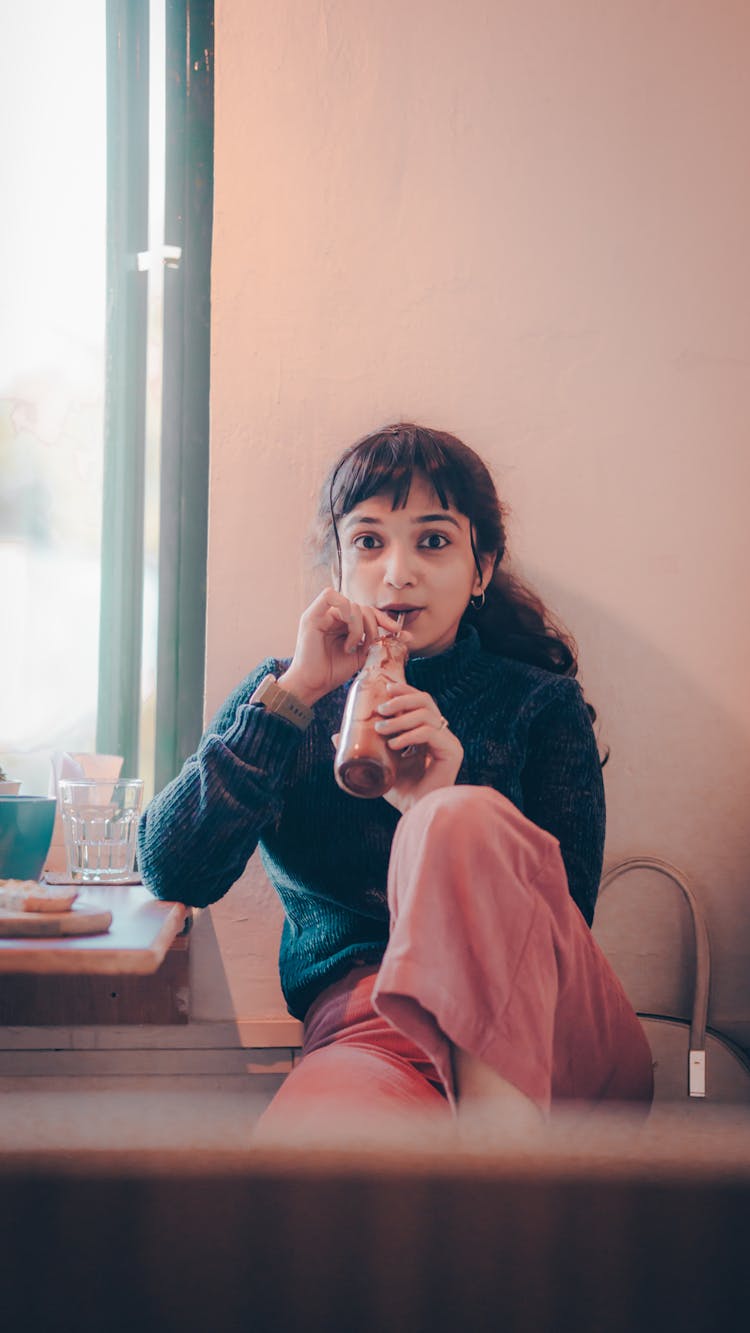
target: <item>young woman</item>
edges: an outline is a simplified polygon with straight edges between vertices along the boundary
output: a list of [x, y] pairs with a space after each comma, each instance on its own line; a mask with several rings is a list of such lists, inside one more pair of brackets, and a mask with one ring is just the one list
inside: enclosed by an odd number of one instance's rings
[[[279, 973], [290, 1012], [304, 1021], [303, 1056], [261, 1119], [261, 1131], [310, 1128], [332, 1111], [354, 1115], [412, 1107], [458, 1114], [458, 1124], [504, 1125], [545, 1114], [554, 1099], [651, 1101], [652, 1072], [649, 1048], [625, 994], [590, 932], [602, 864], [605, 818], [601, 765], [591, 723], [595, 716], [577, 683], [574, 645], [551, 621], [541, 602], [505, 570], [504, 514], [488, 470], [475, 453], [450, 434], [401, 422], [361, 440], [339, 458], [322, 490], [316, 538], [333, 580], [302, 614], [292, 659], [267, 658], [226, 700], [177, 778], [149, 804], [139, 828], [139, 864], [146, 884], [160, 897], [202, 906], [221, 898], [241, 874], [256, 845], [285, 910]], [[334, 748], [350, 683], [380, 632], [395, 632], [400, 611], [410, 654], [405, 685], [392, 687], [378, 727], [395, 753], [415, 743], [427, 747], [427, 766], [421, 778], [401, 779], [382, 799], [358, 800], [337, 787], [333, 774]]]

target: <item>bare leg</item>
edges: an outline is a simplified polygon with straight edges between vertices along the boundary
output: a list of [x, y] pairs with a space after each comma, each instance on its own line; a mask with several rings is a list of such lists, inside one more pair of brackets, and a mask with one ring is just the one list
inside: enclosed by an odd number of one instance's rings
[[500, 1145], [510, 1137], [514, 1138], [539, 1129], [545, 1122], [544, 1113], [535, 1102], [477, 1057], [454, 1045], [451, 1049], [453, 1071], [457, 1094], [457, 1131], [462, 1142]]

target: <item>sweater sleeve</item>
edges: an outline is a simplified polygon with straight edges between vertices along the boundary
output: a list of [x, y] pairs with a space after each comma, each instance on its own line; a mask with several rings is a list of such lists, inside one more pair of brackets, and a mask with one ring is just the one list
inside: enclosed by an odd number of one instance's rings
[[138, 831], [138, 864], [145, 884], [156, 897], [202, 907], [222, 897], [244, 870], [264, 827], [280, 814], [286, 780], [304, 732], [258, 705], [247, 702], [266, 673], [278, 673], [280, 664], [269, 658], [238, 687], [210, 722], [195, 753], [186, 760], [179, 775], [151, 800], [141, 818]]
[[580, 686], [571, 678], [558, 682], [552, 698], [533, 719], [529, 728], [527, 758], [521, 777], [525, 815], [558, 839], [571, 893], [589, 926], [592, 922], [602, 869], [606, 821], [604, 787], [595, 735]]

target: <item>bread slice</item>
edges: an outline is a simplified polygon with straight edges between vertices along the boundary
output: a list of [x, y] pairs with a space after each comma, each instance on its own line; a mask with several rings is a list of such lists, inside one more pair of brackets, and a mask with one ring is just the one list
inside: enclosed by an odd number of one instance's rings
[[0, 908], [13, 911], [56, 913], [69, 911], [78, 896], [78, 889], [56, 886], [47, 886], [32, 880], [0, 879]]

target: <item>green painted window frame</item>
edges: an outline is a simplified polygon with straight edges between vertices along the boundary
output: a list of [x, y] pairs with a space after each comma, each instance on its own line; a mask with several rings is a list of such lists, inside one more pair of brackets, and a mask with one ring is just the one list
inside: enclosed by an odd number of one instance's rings
[[[202, 731], [205, 645], [210, 359], [210, 277], [213, 195], [214, 0], [166, 0], [166, 125], [165, 244], [180, 248], [179, 262], [165, 269], [161, 449], [155, 791], [166, 785], [195, 747]], [[107, 84], [108, 92], [106, 373], [101, 600], [97, 751], [124, 755], [123, 774], [137, 774], [141, 676], [145, 449], [147, 272], [139, 270], [137, 256], [148, 249], [148, 116], [149, 0], [107, 0]]]

